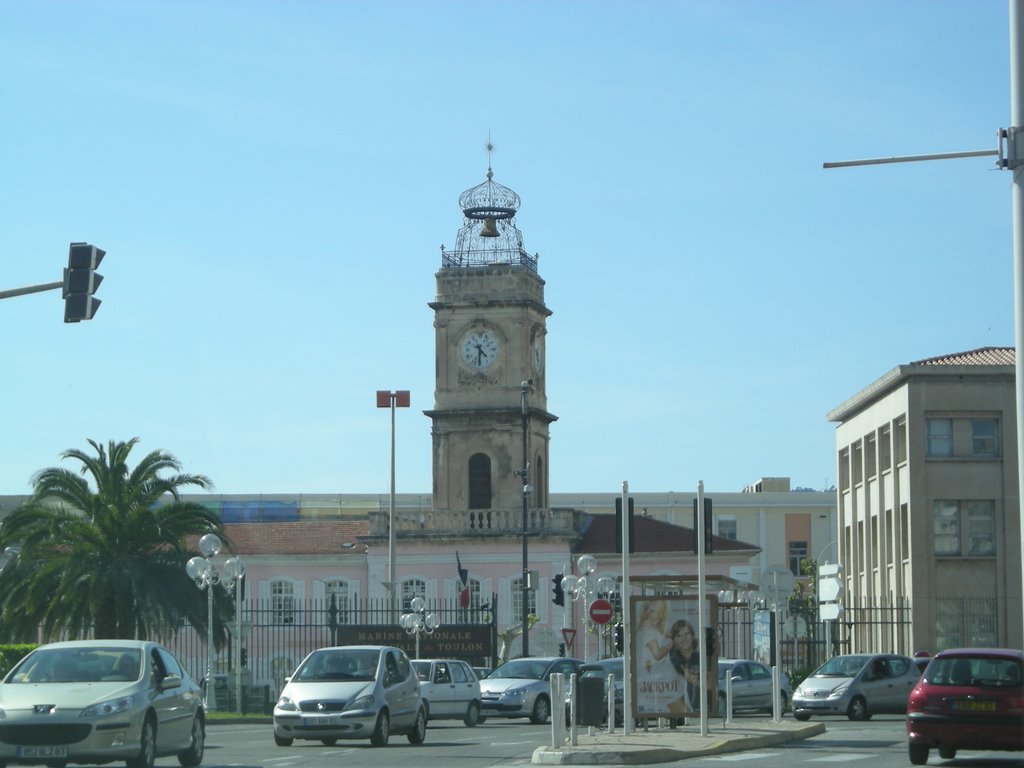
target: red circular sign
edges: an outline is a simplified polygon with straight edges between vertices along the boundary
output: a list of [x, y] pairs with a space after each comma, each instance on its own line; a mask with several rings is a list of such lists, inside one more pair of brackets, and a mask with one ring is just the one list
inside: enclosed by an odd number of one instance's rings
[[597, 624], [605, 624], [612, 620], [613, 614], [613, 606], [609, 600], [602, 598], [598, 598], [591, 603], [589, 611], [590, 618]]

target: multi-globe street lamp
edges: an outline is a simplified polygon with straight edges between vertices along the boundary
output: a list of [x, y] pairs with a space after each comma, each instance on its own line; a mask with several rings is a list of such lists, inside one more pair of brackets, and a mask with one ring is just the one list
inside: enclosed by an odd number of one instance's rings
[[[244, 564], [236, 555], [225, 560], [222, 576], [217, 570], [211, 559], [221, 551], [222, 543], [220, 537], [213, 533], [207, 533], [200, 538], [198, 544], [202, 556], [194, 556], [186, 563], [186, 572], [200, 590], [206, 589], [208, 606], [207, 627], [207, 664], [205, 693], [207, 710], [216, 710], [216, 695], [211, 696], [211, 690], [214, 686], [213, 675], [214, 634], [213, 623], [213, 586], [222, 582], [227, 588], [240, 583], [245, 571]], [[236, 622], [240, 606], [239, 595], [236, 589]], [[239, 644], [235, 642], [235, 656], [239, 656]], [[236, 677], [240, 678], [236, 658]]]
[[[582, 620], [585, 628], [590, 619], [589, 612], [593, 596], [597, 594], [610, 594], [615, 590], [616, 584], [614, 579], [608, 576], [598, 577], [593, 576], [597, 566], [597, 560], [592, 555], [583, 555], [577, 561], [576, 567], [583, 576], [566, 575], [562, 580], [561, 585], [565, 595], [571, 600], [579, 600], [583, 607], [583, 615]], [[584, 630], [584, 661], [589, 661], [589, 648], [588, 633]], [[597, 651], [600, 656], [600, 644]]]
[[436, 614], [427, 611], [425, 601], [420, 597], [414, 597], [410, 604], [411, 612], [403, 614], [400, 619], [400, 625], [411, 635], [415, 635], [415, 658], [420, 659], [420, 634], [432, 634], [440, 625], [440, 621]]

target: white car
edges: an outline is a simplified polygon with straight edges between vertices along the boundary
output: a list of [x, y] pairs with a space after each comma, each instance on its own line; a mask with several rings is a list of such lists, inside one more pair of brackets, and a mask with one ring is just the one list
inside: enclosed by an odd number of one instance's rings
[[426, 710], [421, 700], [419, 682], [407, 656], [401, 649], [387, 646], [341, 646], [318, 649], [309, 654], [289, 678], [273, 710], [273, 725], [276, 745], [284, 747], [291, 746], [294, 739], [316, 740], [332, 746], [340, 739], [369, 739], [373, 746], [386, 746], [391, 733], [404, 733], [412, 744], [423, 744], [426, 731]]
[[476, 726], [480, 721], [480, 681], [471, 666], [464, 661], [455, 659], [435, 659], [431, 660], [414, 660], [412, 664], [419, 678], [421, 695], [427, 712], [428, 720], [447, 719], [460, 719], [469, 727]]

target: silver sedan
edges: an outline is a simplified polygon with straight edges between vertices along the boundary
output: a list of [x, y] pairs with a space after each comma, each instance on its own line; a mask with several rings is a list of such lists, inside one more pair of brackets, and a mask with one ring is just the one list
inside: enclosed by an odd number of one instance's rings
[[205, 724], [201, 690], [188, 676], [170, 652], [155, 643], [132, 640], [65, 641], [41, 646], [22, 659], [0, 683], [0, 765], [11, 763], [61, 765], [68, 763], [99, 763], [122, 759], [129, 768], [151, 768], [157, 756], [175, 755], [182, 766], [197, 766], [202, 762], [205, 740]]

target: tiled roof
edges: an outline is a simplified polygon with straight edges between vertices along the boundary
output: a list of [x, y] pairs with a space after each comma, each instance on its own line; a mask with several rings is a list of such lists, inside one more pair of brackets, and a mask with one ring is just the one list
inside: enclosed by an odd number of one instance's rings
[[[634, 519], [635, 553], [676, 552], [693, 555], [694, 533], [692, 529], [637, 515]], [[576, 554], [592, 553], [597, 554], [615, 553], [616, 549], [616, 516], [612, 514], [598, 514], [592, 516], [580, 542], [575, 550]], [[760, 548], [755, 545], [714, 535], [712, 539], [713, 552], [759, 552]]]
[[919, 360], [910, 364], [912, 365], [1015, 365], [1015, 347], [983, 347], [977, 349]]
[[[301, 521], [227, 524], [223, 527], [233, 543], [232, 554], [245, 555], [279, 555], [362, 554], [366, 548], [356, 537], [368, 534], [368, 521]], [[346, 544], [355, 545], [349, 548]]]

